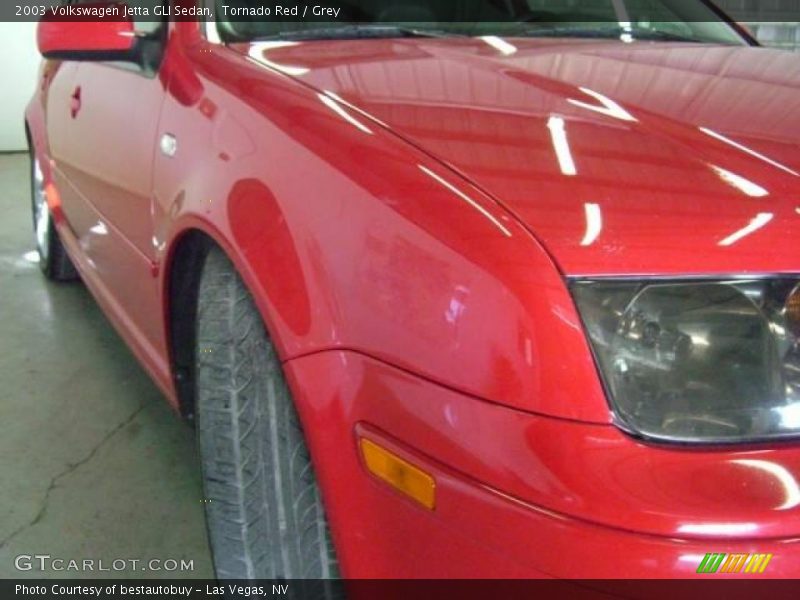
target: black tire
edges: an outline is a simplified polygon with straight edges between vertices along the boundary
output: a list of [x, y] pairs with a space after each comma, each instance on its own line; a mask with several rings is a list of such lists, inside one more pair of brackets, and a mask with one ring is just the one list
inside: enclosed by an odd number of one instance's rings
[[41, 170], [34, 152], [32, 150], [30, 168], [32, 215], [36, 245], [39, 256], [39, 264], [43, 273], [49, 280], [63, 282], [77, 279], [78, 273], [66, 252], [63, 246], [49, 210], [45, 197], [44, 184]]
[[222, 580], [245, 579], [329, 579], [338, 577], [338, 570], [319, 491], [297, 413], [279, 361], [253, 300], [231, 263], [219, 249], [213, 248], [208, 254], [201, 276], [198, 305], [196, 363], [196, 419], [206, 501], [206, 518], [217, 577]]

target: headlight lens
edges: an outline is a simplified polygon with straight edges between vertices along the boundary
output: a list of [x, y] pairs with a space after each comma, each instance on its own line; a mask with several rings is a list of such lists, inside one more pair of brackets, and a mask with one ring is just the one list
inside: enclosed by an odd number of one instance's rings
[[571, 287], [592, 344], [617, 421], [626, 430], [646, 437], [683, 442], [724, 442], [766, 440], [800, 434], [800, 289], [797, 277], [765, 280], [627, 282], [598, 280], [574, 282]]

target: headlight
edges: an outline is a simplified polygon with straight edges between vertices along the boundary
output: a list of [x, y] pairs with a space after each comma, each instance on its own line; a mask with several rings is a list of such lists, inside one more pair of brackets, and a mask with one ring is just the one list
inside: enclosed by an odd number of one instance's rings
[[728, 442], [773, 439], [800, 434], [800, 289], [797, 278], [711, 281], [575, 281], [571, 287], [594, 351], [617, 422], [626, 431], [647, 437], [682, 442]]

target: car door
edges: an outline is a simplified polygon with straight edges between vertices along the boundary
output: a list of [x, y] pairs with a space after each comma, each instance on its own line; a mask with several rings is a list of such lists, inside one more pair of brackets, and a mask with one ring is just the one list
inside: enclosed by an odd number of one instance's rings
[[64, 77], [57, 95], [50, 97], [47, 110], [49, 123], [60, 123], [56, 131], [51, 130], [51, 149], [56, 169], [56, 183], [60, 187], [63, 209], [72, 232], [77, 238], [84, 255], [88, 282], [109, 310], [147, 353], [163, 357], [165, 345], [159, 319], [152, 317], [159, 312], [157, 281], [153, 276], [152, 194], [154, 153], [158, 143], [158, 124], [166, 92], [158, 77], [159, 59], [165, 48], [167, 23], [140, 20], [135, 23], [137, 36], [147, 40], [147, 60], [141, 65], [130, 63], [84, 62], [69, 67], [75, 71], [69, 79]]

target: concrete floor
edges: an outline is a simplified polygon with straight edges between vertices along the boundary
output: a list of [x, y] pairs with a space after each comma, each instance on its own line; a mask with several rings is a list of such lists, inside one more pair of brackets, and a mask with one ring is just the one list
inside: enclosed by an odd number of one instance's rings
[[[81, 284], [48, 284], [29, 255], [34, 247], [31, 225], [27, 155], [0, 155], [0, 578], [31, 577], [213, 577], [203, 518], [202, 495], [193, 432], [172, 411]], [[62, 571], [16, 571], [13, 558], [21, 554], [46, 554], [63, 559], [102, 559], [108, 567], [113, 559], [193, 559], [194, 571], [182, 573], [150, 572], [129, 569], [109, 573]]]

